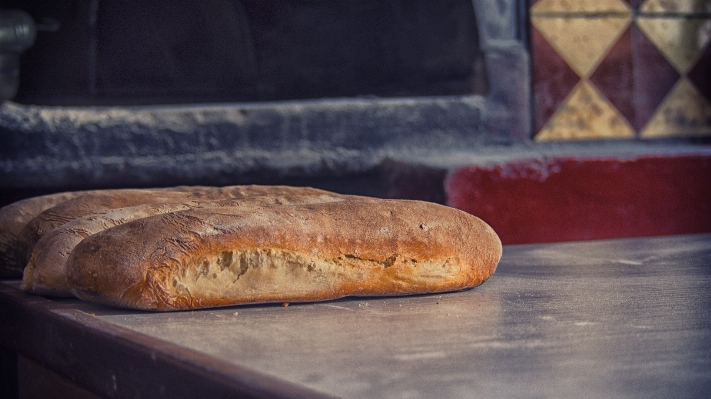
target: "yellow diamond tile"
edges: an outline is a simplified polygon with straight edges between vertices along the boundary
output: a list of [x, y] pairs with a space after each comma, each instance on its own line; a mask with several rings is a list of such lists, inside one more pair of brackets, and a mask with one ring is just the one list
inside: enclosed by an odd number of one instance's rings
[[533, 16], [530, 21], [536, 27], [549, 43], [577, 74], [581, 77], [588, 77], [607, 53], [611, 47], [628, 26], [631, 20], [631, 16], [625, 16], [598, 18], [587, 18], [537, 17]]
[[531, 9], [531, 14], [542, 13], [595, 13], [602, 12], [625, 13], [630, 13], [630, 8], [623, 0], [538, 0]]
[[694, 87], [686, 78], [682, 78], [667, 96], [641, 133], [640, 137], [645, 138], [675, 137], [682, 136], [711, 136], [711, 103], [702, 95]]
[[696, 13], [711, 12], [711, 0], [648, 0], [642, 4], [639, 9], [641, 12], [652, 13]]
[[657, 47], [660, 51], [681, 74], [685, 74], [693, 65], [700, 53], [711, 38], [711, 19], [696, 19], [653, 17], [638, 17], [637, 24], [644, 33]]
[[592, 139], [634, 138], [634, 130], [612, 105], [588, 82], [583, 80], [576, 86], [568, 97], [548, 122], [535, 137], [535, 141], [579, 140]]

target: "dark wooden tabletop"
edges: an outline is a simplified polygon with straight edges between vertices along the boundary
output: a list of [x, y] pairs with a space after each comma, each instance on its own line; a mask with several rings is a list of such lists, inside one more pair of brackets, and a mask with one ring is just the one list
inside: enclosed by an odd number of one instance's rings
[[555, 398], [685, 398], [711, 397], [711, 235], [696, 235], [504, 247], [504, 255], [494, 276], [478, 288], [458, 293], [388, 298], [354, 298], [311, 304], [242, 306], [190, 312], [151, 313], [113, 309], [74, 300], [53, 300], [22, 293], [16, 280], [0, 283], [0, 344], [49, 367], [91, 391], [109, 397], [329, 397], [362, 398], [472, 398], [476, 397]]

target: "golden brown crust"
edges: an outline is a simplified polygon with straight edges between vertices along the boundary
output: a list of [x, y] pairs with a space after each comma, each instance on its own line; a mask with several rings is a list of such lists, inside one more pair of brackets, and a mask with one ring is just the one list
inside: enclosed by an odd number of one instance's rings
[[[197, 208], [212, 207], [232, 207], [262, 205], [302, 204], [340, 201], [345, 200], [345, 196], [334, 194], [308, 194], [300, 195], [288, 194], [284, 195], [261, 196], [238, 199], [212, 200], [191, 200], [183, 202], [159, 203], [152, 203], [110, 210], [85, 216], [71, 221], [49, 232], [39, 239], [32, 252], [31, 258], [24, 270], [22, 289], [42, 295], [55, 296], [72, 296], [66, 280], [66, 262], [73, 248], [85, 238], [111, 227], [149, 216]], [[309, 188], [300, 192], [316, 192]]]
[[15, 202], [4, 207], [0, 208], [0, 278], [17, 278], [22, 277], [22, 263], [16, 259], [17, 249], [17, 238], [27, 223], [43, 211], [63, 202], [84, 194], [84, 190], [75, 192], [64, 192], [30, 198]]
[[261, 195], [297, 194], [306, 193], [316, 194], [329, 193], [323, 190], [302, 187], [245, 185], [241, 186], [213, 187], [207, 186], [186, 186], [152, 189], [123, 189], [90, 191], [80, 196], [61, 203], [43, 211], [26, 224], [17, 237], [16, 244], [17, 258], [21, 263], [23, 269], [30, 259], [32, 251], [35, 245], [43, 235], [64, 224], [81, 217], [113, 209], [121, 208], [150, 203], [161, 203], [194, 200], [214, 200], [219, 199], [242, 198]]
[[493, 273], [501, 255], [501, 243], [492, 229], [478, 218], [452, 208], [418, 201], [353, 199], [347, 201], [304, 205], [210, 208], [196, 209], [148, 217], [108, 229], [83, 240], [69, 256], [67, 275], [75, 295], [84, 299], [114, 306], [151, 310], [181, 310], [247, 303], [325, 300], [351, 295], [397, 295], [460, 290], [481, 284]]

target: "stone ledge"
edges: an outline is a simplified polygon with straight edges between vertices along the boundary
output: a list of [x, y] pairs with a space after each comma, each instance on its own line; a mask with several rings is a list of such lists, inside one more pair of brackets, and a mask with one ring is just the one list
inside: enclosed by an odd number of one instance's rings
[[515, 244], [699, 233], [711, 232], [711, 153], [705, 150], [698, 153], [673, 153], [618, 157], [601, 154], [595, 157], [564, 156], [503, 162], [493, 165], [474, 165], [451, 169], [445, 183], [447, 204], [478, 216], [491, 225], [500, 236], [504, 244]]

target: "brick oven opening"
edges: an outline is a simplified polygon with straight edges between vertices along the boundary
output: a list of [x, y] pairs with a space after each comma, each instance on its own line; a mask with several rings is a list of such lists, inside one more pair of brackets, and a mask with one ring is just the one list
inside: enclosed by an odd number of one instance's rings
[[39, 26], [35, 44], [21, 56], [19, 92], [13, 101], [28, 104], [55, 105], [121, 105], [272, 101], [346, 97], [405, 97], [486, 94], [488, 89], [487, 73], [472, 0], [436, 0], [340, 1], [316, 0], [213, 0], [196, 2], [187, 0], [135, 1], [91, 1], [50, 2], [39, 0], [11, 0], [3, 7], [21, 9], [30, 14]]

